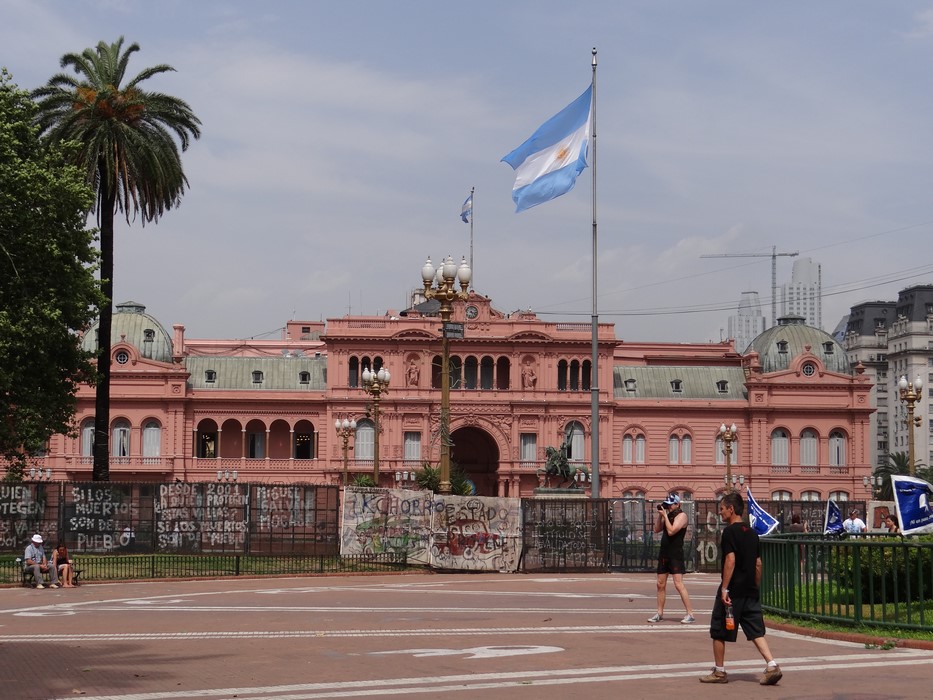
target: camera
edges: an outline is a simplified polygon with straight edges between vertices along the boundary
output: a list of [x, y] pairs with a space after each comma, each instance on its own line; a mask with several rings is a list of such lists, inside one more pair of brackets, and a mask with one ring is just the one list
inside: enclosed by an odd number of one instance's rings
[[659, 511], [664, 510], [668, 510], [669, 508], [670, 507], [666, 504], [662, 503], [657, 505], [657, 508]]

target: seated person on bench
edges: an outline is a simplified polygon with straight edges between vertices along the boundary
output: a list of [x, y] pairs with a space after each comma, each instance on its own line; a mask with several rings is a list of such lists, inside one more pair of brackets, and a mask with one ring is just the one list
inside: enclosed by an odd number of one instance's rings
[[62, 583], [63, 587], [73, 587], [74, 563], [70, 558], [65, 543], [59, 543], [52, 555], [52, 564], [58, 573], [59, 578]]
[[43, 539], [39, 534], [35, 534], [32, 538], [31, 542], [26, 548], [24, 555], [24, 568], [31, 571], [33, 575], [35, 583], [35, 587], [40, 589], [45, 587], [43, 584], [43, 573], [48, 573], [50, 581], [50, 588], [59, 588], [57, 571], [55, 566], [50, 566], [45, 554], [43, 546]]

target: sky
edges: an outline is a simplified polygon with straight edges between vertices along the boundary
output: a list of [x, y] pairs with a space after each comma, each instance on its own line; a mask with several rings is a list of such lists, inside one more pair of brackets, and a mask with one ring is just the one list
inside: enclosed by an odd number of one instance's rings
[[[893, 298], [906, 286], [933, 281], [933, 1], [845, 0], [705, 0], [592, 0], [584, 4], [541, 0], [408, 1], [0, 0], [0, 60], [20, 87], [34, 90], [60, 70], [60, 56], [124, 36], [142, 48], [131, 60], [129, 74], [160, 63], [176, 68], [143, 84], [186, 100], [202, 121], [202, 136], [182, 157], [190, 186], [179, 206], [151, 225], [117, 219], [115, 301], [140, 301], [167, 329], [180, 322], [192, 338], [277, 338], [286, 321], [380, 314], [407, 308], [426, 258], [470, 257], [470, 228], [458, 217], [463, 200], [475, 188], [472, 252], [475, 290], [504, 312], [531, 308], [545, 321], [589, 321], [592, 313], [592, 166], [564, 196], [517, 214], [512, 201], [513, 170], [500, 159], [584, 91], [592, 78], [591, 49], [597, 48], [596, 96], [597, 305], [600, 322], [614, 323], [617, 337], [630, 341], [719, 341], [744, 291], [759, 291], [764, 315], [770, 316], [772, 248], [822, 263], [823, 329], [830, 332], [853, 304]], [[779, 284], [790, 280], [793, 256], [777, 257]], [[706, 258], [702, 255], [739, 253], [762, 257]]]

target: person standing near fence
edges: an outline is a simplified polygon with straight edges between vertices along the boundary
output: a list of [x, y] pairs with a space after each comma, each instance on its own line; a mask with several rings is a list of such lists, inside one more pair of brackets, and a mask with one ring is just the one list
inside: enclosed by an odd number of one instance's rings
[[683, 547], [688, 525], [688, 518], [681, 508], [681, 498], [675, 494], [670, 494], [658, 508], [654, 529], [654, 533], [662, 533], [657, 571], [657, 613], [647, 620], [653, 623], [662, 621], [666, 599], [666, 587], [668, 576], [672, 574], [675, 588], [679, 593], [686, 611], [685, 617], [681, 620], [681, 624], [693, 624], [695, 620], [689, 596], [682, 578], [686, 570]]
[[710, 627], [715, 665], [710, 674], [699, 679], [701, 683], [728, 683], [728, 677], [725, 668], [725, 642], [736, 642], [740, 626], [748, 640], [752, 641], [767, 664], [764, 674], [758, 682], [762, 685], [775, 685], [782, 677], [782, 672], [771, 652], [765, 637], [766, 632], [759, 594], [762, 571], [759, 536], [756, 531], [742, 520], [745, 504], [740, 493], [732, 491], [721, 498], [719, 506], [720, 519], [727, 525], [721, 535], [722, 578], [713, 607]]

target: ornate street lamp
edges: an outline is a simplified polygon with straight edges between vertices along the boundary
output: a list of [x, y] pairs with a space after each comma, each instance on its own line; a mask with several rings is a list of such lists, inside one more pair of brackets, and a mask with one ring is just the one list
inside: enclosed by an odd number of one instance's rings
[[910, 383], [905, 376], [901, 377], [898, 383], [900, 398], [907, 406], [907, 416], [906, 423], [908, 431], [909, 476], [914, 476], [916, 467], [914, 443], [914, 426], [920, 427], [922, 420], [920, 416], [914, 416], [915, 404], [919, 402], [922, 397], [922, 391], [923, 381], [919, 375]]
[[415, 485], [416, 479], [416, 473], [413, 471], [396, 471], [394, 475], [396, 486], [397, 488], [408, 489]]
[[373, 400], [374, 444], [374, 465], [373, 478], [375, 486], [379, 486], [379, 443], [381, 428], [379, 417], [379, 403], [382, 395], [387, 394], [390, 381], [390, 373], [383, 367], [376, 371], [365, 368], [362, 374], [362, 383], [364, 391], [371, 395]]
[[238, 479], [238, 470], [217, 470], [217, 481], [226, 482], [236, 482]]
[[[740, 490], [744, 487], [744, 483], [745, 479], [744, 475], [731, 474], [731, 490]], [[728, 476], [724, 476], [723, 479], [724, 484], [728, 486], [730, 483]]]
[[52, 477], [52, 472], [51, 468], [44, 470], [40, 467], [40, 468], [31, 467], [28, 474], [28, 479], [31, 481], [51, 481]]
[[344, 419], [343, 421], [336, 419], [335, 424], [337, 434], [342, 440], [343, 470], [343, 485], [345, 488], [348, 484], [348, 444], [350, 436], [355, 433], [357, 425], [355, 420]]
[[869, 491], [873, 498], [876, 493], [881, 491], [883, 484], [883, 477], [880, 475], [876, 476], [863, 476], [863, 485], [866, 491]]
[[[436, 270], [428, 258], [422, 269], [422, 277], [426, 299], [437, 299], [440, 303], [439, 311], [442, 322], [441, 406], [440, 419], [440, 447], [441, 451], [439, 492], [443, 494], [451, 494], [450, 471], [450, 446], [449, 423], [450, 384], [449, 369], [449, 324], [452, 314], [454, 301], [466, 300], [469, 296], [468, 289], [472, 274], [471, 270], [464, 257], [459, 267], [449, 255]], [[462, 291], [455, 291], [455, 282], [459, 282]]]
[[730, 492], [734, 490], [734, 482], [731, 469], [732, 463], [731, 459], [733, 447], [733, 443], [737, 438], [737, 429], [734, 423], [728, 428], [724, 423], [720, 425], [719, 434], [723, 442], [723, 447], [726, 470], [725, 480], [726, 492]]

